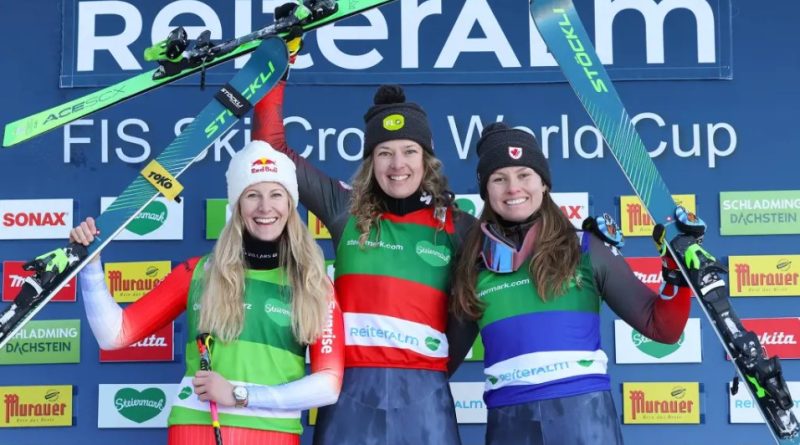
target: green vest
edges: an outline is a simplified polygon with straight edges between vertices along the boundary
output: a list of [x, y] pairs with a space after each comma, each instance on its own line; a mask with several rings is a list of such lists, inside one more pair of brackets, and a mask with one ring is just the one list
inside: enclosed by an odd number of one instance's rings
[[[244, 305], [245, 309], [244, 328], [238, 339], [230, 343], [214, 342], [211, 351], [211, 368], [235, 385], [280, 385], [302, 378], [305, 374], [305, 347], [296, 340], [292, 332], [291, 321], [291, 292], [283, 269], [265, 270], [246, 270]], [[209, 403], [198, 401], [190, 381], [199, 369], [199, 354], [196, 343], [197, 329], [207, 256], [197, 263], [192, 278], [187, 304], [188, 333], [185, 353], [186, 361], [186, 372], [168, 420], [168, 425], [211, 425]], [[224, 407], [218, 406], [221, 425], [302, 434], [300, 411]]]

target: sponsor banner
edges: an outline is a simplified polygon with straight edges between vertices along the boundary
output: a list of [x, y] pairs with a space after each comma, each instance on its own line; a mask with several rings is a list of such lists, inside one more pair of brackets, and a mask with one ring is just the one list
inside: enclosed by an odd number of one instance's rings
[[73, 227], [73, 199], [32, 199], [30, 200], [0, 200], [0, 239], [18, 240], [23, 239], [68, 239], [70, 229]]
[[[553, 200], [563, 211], [575, 228], [580, 229], [585, 218], [589, 216], [589, 195], [585, 192], [578, 192], [574, 193], [551, 193]], [[461, 210], [474, 216], [479, 217], [484, 208], [484, 203], [479, 194], [464, 194], [462, 195], [456, 195], [456, 203]]]
[[127, 262], [104, 263], [106, 285], [115, 301], [122, 303], [134, 302], [158, 285], [171, 272], [171, 261]]
[[180, 384], [100, 384], [98, 388], [98, 411], [97, 428], [166, 428], [168, 416], [172, 406], [174, 397], [178, 393]]
[[310, 211], [308, 211], [308, 226], [309, 230], [312, 234], [314, 239], [331, 239], [331, 235], [327, 228], [317, 216]]
[[25, 364], [80, 363], [80, 320], [74, 320], [48, 320], [44, 321], [34, 320], [26, 324], [0, 351], [0, 365]]
[[450, 386], [454, 401], [457, 420], [458, 424], [485, 424], [487, 420], [487, 409], [483, 400], [484, 384], [480, 382], [451, 382]]
[[784, 190], [780, 191], [723, 192], [720, 192], [720, 235], [749, 235], [800, 234], [800, 190]]
[[649, 288], [658, 294], [663, 281], [662, 274], [662, 265], [660, 257], [631, 257], [625, 259], [636, 277]]
[[174, 360], [174, 322], [170, 322], [168, 325], [164, 326], [145, 338], [125, 348], [114, 350], [99, 350], [99, 362], [133, 362], [156, 361], [165, 361], [170, 362]]
[[[114, 240], [128, 240], [132, 241], [145, 240], [183, 240], [183, 211], [185, 199], [178, 203], [163, 197], [158, 197], [145, 207], [143, 211], [136, 216]], [[106, 210], [111, 204], [115, 198], [111, 197], [101, 197], [101, 212]]]
[[[650, 216], [638, 196], [628, 195], [620, 196], [620, 227], [625, 237], [645, 236], [651, 237], [654, 224]], [[672, 195], [676, 204], [684, 207], [690, 212], [696, 213], [695, 195], [691, 194], [686, 194], [682, 195]]]
[[[730, 389], [733, 382], [729, 382], [728, 386], [729, 410], [729, 423], [765, 423], [755, 401], [750, 395], [747, 389], [742, 387], [746, 385], [744, 381], [739, 383], [739, 389], [735, 395], [732, 395]], [[791, 409], [796, 417], [800, 419], [800, 381], [787, 381], [788, 388], [794, 399], [794, 407]]]
[[623, 382], [623, 424], [701, 424], [700, 403], [700, 391], [699, 382]]
[[793, 296], [800, 295], [800, 255], [756, 255], [752, 256], [729, 256], [729, 266], [730, 292], [731, 296]]
[[227, 199], [206, 199], [206, 239], [218, 239], [221, 232], [224, 226], [231, 215], [231, 212], [227, 204]]
[[800, 359], [800, 347], [798, 344], [798, 338], [800, 338], [800, 318], [792, 317], [785, 318], [776, 318], [742, 319], [741, 321], [744, 327], [749, 330], [754, 332], [758, 337], [767, 357], [777, 356], [782, 359]]
[[72, 426], [73, 398], [73, 387], [69, 385], [48, 385], [46, 386], [0, 386], [0, 427], [49, 427]]
[[473, 345], [468, 352], [465, 358], [465, 361], [484, 361], [484, 346], [480, 334], [478, 334]]
[[[525, 6], [507, 2], [439, 0], [423, 5], [412, 2], [399, 2], [366, 12], [361, 16], [321, 28], [309, 35], [307, 49], [298, 57], [293, 82], [355, 85], [378, 84], [388, 79], [403, 84], [433, 83], [438, 84], [508, 84], [564, 81]], [[214, 42], [229, 40], [246, 34], [273, 21], [272, 10], [279, 2], [212, 0], [169, 2], [143, 2], [119, 0], [111, 7], [107, 1], [65, 0], [63, 7], [60, 85], [67, 88], [108, 85], [152, 68], [138, 57], [153, 42], [164, 39], [172, 28], [183, 23], [190, 39], [196, 39], [202, 30], [208, 30]], [[577, 2], [578, 13], [593, 23], [591, 38], [612, 79], [730, 79], [732, 75], [731, 9], [729, 0], [684, 0], [680, 2]], [[209, 70], [207, 84], [223, 84], [243, 65], [244, 59]], [[678, 47], [697, 48], [689, 54], [678, 54], [668, 49]], [[687, 37], [684, 30], [688, 27], [694, 31]], [[69, 114], [71, 108], [57, 114]], [[194, 20], [180, 19], [192, 15]]]
[[690, 318], [678, 342], [674, 344], [665, 344], [654, 341], [644, 336], [622, 320], [615, 320], [614, 324], [615, 338], [615, 352], [617, 364], [661, 363], [698, 363], [702, 362], [700, 319]]
[[[33, 275], [34, 271], [25, 271], [23, 268], [24, 261], [3, 261], [3, 278], [2, 301], [6, 302], [13, 301], [22, 287], [24, 280], [29, 276]], [[72, 277], [62, 289], [58, 291], [50, 301], [53, 302], [76, 302], [76, 278]]]

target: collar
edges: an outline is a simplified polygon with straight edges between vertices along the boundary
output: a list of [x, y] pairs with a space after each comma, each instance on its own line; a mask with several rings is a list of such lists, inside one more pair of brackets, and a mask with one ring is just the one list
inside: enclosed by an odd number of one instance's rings
[[263, 241], [254, 237], [246, 230], [243, 231], [243, 251], [246, 267], [250, 269], [261, 270], [271, 270], [279, 267], [279, 260], [278, 256], [279, 248], [277, 241]]

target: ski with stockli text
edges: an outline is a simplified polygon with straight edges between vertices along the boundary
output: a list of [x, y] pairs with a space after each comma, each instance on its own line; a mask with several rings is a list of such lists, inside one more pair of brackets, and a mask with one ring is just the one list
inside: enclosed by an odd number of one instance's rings
[[177, 180], [204, 152], [217, 138], [230, 128], [276, 85], [288, 68], [288, 53], [285, 42], [280, 37], [273, 37], [260, 41], [251, 58], [233, 78], [215, 94], [214, 98], [164, 151], [147, 165], [127, 187], [95, 221], [99, 232], [92, 244], [87, 247], [75, 244], [46, 253], [25, 264], [24, 268], [36, 272], [30, 277], [26, 278], [16, 299], [0, 313], [0, 349], [74, 276], [90, 261], [152, 201], [161, 194], [169, 199], [180, 200], [179, 195], [183, 188]]
[[610, 150], [655, 223], [664, 225], [665, 231], [665, 246], [676, 260], [687, 283], [692, 289], [700, 305], [738, 372], [731, 392], [736, 393], [740, 379], [753, 398], [774, 440], [780, 445], [800, 444], [800, 427], [791, 409], [794, 404], [783, 376], [778, 357], [768, 358], [756, 334], [744, 328], [731, 305], [727, 282], [727, 270], [710, 254], [700, 246], [703, 231], [693, 230], [699, 226], [695, 217], [677, 206], [645, 147], [593, 47], [571, 0], [531, 0], [530, 11], [540, 33], [573, 89], [606, 141]]
[[165, 40], [157, 43], [145, 50], [145, 59], [160, 64], [157, 68], [76, 99], [7, 124], [4, 131], [3, 146], [10, 147], [91, 114], [180, 79], [199, 72], [254, 51], [262, 40], [273, 36], [290, 37], [299, 30], [306, 32], [336, 21], [391, 3], [396, 0], [302, 0], [291, 15], [263, 28], [241, 37], [221, 43], [213, 43], [210, 39], [210, 31], [205, 31], [193, 42], [188, 41], [185, 30], [181, 27], [174, 29]]

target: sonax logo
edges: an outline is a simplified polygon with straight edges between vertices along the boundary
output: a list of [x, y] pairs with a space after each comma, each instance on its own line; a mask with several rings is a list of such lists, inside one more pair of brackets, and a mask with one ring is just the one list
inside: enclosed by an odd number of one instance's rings
[[73, 226], [73, 199], [35, 199], [33, 200], [0, 200], [0, 239], [64, 239], [68, 237], [69, 231]]

